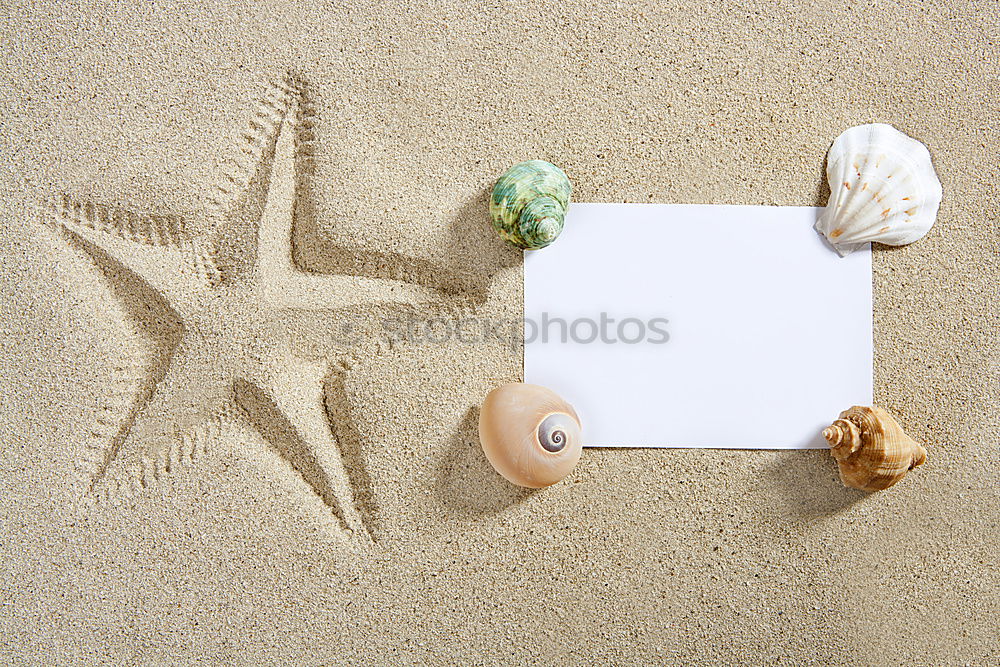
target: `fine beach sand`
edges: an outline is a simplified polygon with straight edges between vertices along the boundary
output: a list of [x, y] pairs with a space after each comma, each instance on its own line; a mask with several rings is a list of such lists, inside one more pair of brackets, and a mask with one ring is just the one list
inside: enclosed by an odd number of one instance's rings
[[[0, 300], [0, 662], [7, 664], [676, 664], [711, 663], [994, 664], [1000, 660], [1000, 436], [997, 195], [1000, 118], [1000, 12], [988, 3], [824, 5], [797, 10], [748, 1], [694, 9], [687, 2], [436, 3], [252, 2], [206, 3], [6, 2], [2, 9]], [[546, 158], [568, 171], [578, 201], [799, 205], [825, 204], [824, 154], [831, 140], [852, 124], [885, 121], [928, 144], [946, 193], [936, 227], [909, 248], [874, 250], [875, 396], [928, 451], [928, 463], [889, 491], [868, 495], [841, 487], [833, 460], [823, 451], [587, 450], [574, 474], [553, 488], [527, 493], [504, 482], [486, 463], [476, 438], [477, 406], [494, 385], [521, 378], [521, 343], [503, 336], [387, 343], [380, 322], [510, 321], [522, 313], [521, 255], [496, 239], [487, 222], [486, 195], [499, 172], [520, 159]]]

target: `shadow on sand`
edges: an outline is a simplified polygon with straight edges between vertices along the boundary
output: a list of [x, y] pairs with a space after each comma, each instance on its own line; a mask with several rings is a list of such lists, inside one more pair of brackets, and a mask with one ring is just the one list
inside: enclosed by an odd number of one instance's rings
[[536, 491], [511, 484], [494, 470], [481, 449], [478, 434], [479, 407], [470, 407], [441, 457], [436, 468], [435, 493], [441, 503], [467, 517], [487, 516], [496, 514], [527, 499]]
[[811, 520], [835, 515], [845, 511], [871, 494], [866, 492], [846, 487], [840, 481], [836, 463], [826, 449], [793, 451], [778, 451], [775, 464], [765, 472], [765, 483], [772, 488], [779, 501], [773, 505], [779, 514], [792, 521]]

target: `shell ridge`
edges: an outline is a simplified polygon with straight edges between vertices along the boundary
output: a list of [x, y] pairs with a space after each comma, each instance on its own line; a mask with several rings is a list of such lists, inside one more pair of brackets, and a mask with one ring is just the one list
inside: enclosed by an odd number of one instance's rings
[[887, 124], [872, 124], [849, 128], [833, 142], [827, 157], [827, 176], [832, 194], [815, 226], [843, 256], [867, 242], [879, 242], [891, 245], [901, 245], [918, 240], [928, 232], [934, 222], [942, 196], [941, 184], [935, 173], [928, 148]]

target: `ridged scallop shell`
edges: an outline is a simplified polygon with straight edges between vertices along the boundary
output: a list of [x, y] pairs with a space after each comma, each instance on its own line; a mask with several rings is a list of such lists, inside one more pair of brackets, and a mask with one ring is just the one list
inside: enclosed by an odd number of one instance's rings
[[581, 455], [582, 439], [580, 420], [573, 408], [554, 392], [542, 386], [520, 383], [512, 383], [498, 387], [488, 394], [481, 408], [479, 426], [480, 441], [486, 457], [497, 471], [510, 482], [524, 487], [539, 488], [556, 483], [568, 474], [576, 465]]
[[571, 185], [567, 176], [559, 167], [541, 160], [531, 160], [514, 165], [499, 178], [493, 189], [490, 204], [490, 214], [494, 228], [503, 239], [519, 248], [532, 250], [543, 248], [551, 244], [562, 231], [565, 217], [571, 194]]
[[836, 139], [828, 152], [827, 175], [831, 191], [829, 202], [815, 226], [843, 257], [871, 241], [897, 246], [914, 242], [926, 235], [934, 223], [942, 197], [942, 188], [933, 167], [928, 149], [920, 142], [911, 138], [887, 124], [869, 124], [850, 128]]
[[878, 407], [854, 406], [841, 413], [839, 418], [822, 433], [830, 445], [832, 455], [837, 461], [842, 482], [847, 486], [869, 491], [883, 490], [893, 485], [903, 478], [909, 470], [924, 463], [926, 459], [926, 450], [918, 443], [908, 436], [889, 413]]

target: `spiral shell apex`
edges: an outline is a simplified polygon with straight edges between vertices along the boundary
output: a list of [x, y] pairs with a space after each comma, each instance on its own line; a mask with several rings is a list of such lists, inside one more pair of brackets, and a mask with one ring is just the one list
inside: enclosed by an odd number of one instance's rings
[[854, 406], [840, 414], [839, 418], [823, 431], [824, 438], [829, 442], [831, 454], [837, 461], [842, 482], [847, 486], [868, 491], [882, 490], [890, 487], [903, 478], [909, 470], [924, 463], [926, 459], [926, 450], [906, 434], [889, 413], [878, 407], [866, 407]]
[[554, 484], [569, 474], [580, 458], [582, 446], [581, 426], [578, 416], [572, 407], [551, 390], [537, 385], [513, 383], [498, 387], [488, 394], [481, 408], [479, 424], [480, 441], [485, 455], [495, 469], [510, 482], [524, 487], [539, 488]]
[[504, 240], [522, 249], [539, 249], [550, 245], [562, 231], [571, 193], [571, 184], [565, 173], [557, 166], [541, 160], [531, 160], [514, 165], [499, 178], [493, 189], [490, 204], [490, 214], [494, 228]]
[[828, 153], [827, 176], [831, 191], [829, 202], [815, 225], [842, 257], [870, 242], [899, 246], [914, 242], [928, 233], [934, 223], [942, 197], [942, 188], [932, 164], [930, 154], [925, 145], [886, 124], [867, 124], [848, 129], [835, 140]]

